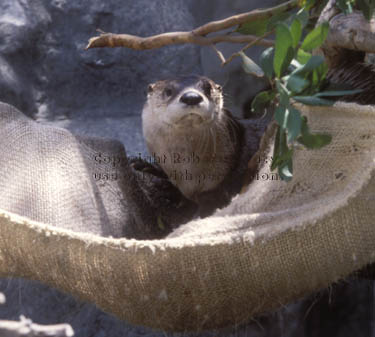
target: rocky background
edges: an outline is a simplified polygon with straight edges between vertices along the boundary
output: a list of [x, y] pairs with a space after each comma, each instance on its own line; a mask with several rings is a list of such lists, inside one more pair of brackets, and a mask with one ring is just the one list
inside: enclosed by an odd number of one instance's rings
[[[121, 139], [130, 155], [146, 151], [142, 137], [140, 117], [147, 84], [156, 80], [177, 75], [194, 73], [207, 75], [223, 86], [227, 95], [226, 106], [239, 117], [247, 114], [247, 108], [253, 96], [267, 84], [243, 73], [238, 59], [222, 69], [216, 55], [210, 47], [201, 48], [194, 46], [173, 46], [151, 51], [136, 51], [121, 49], [84, 50], [89, 38], [97, 34], [96, 28], [109, 32], [134, 34], [144, 36], [171, 31], [189, 30], [208, 21], [219, 19], [255, 8], [272, 6], [282, 1], [271, 0], [257, 1], [239, 0], [228, 1], [168, 0], [106, 0], [0, 0], [0, 100], [12, 104], [37, 121], [67, 128], [77, 133]], [[221, 331], [189, 335], [189, 336], [374, 336], [374, 296], [373, 283], [368, 281], [358, 281], [350, 283], [346, 281], [304, 301], [289, 305], [277, 312], [253, 321], [246, 325]], [[3, 279], [0, 283], [0, 291], [5, 293], [8, 302], [0, 308], [0, 319], [17, 319], [22, 314], [40, 324], [70, 323], [79, 337], [155, 336], [160, 337], [168, 334], [154, 332], [146, 328], [132, 326], [101, 311], [91, 304], [81, 303], [69, 296], [36, 282], [13, 279]], [[239, 46], [228, 45], [218, 45], [227, 57]], [[263, 48], [253, 48], [250, 53], [256, 60]]]

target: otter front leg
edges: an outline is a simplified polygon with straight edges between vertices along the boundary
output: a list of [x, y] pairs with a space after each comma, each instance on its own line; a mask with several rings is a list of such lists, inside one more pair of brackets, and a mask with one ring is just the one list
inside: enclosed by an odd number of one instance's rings
[[151, 239], [155, 238], [155, 228], [157, 221], [156, 215], [157, 210], [142, 188], [140, 182], [140, 178], [135, 170], [127, 163], [124, 168], [123, 175], [124, 179], [121, 181], [120, 185], [125, 203], [129, 213], [128, 220], [123, 230], [123, 234], [125, 237], [139, 239]]
[[197, 206], [192, 202], [184, 197], [181, 193], [169, 180], [167, 176], [161, 168], [155, 165], [139, 159], [131, 160], [129, 165], [126, 169], [128, 178], [124, 184], [123, 189], [126, 196], [126, 200], [131, 210], [133, 221], [126, 227], [124, 235], [138, 239], [152, 239], [164, 237], [179, 225], [192, 219], [196, 213]]
[[153, 164], [139, 158], [134, 158], [129, 161], [130, 166], [135, 170], [141, 172], [152, 175], [159, 178], [168, 179], [168, 177], [165, 173], [161, 168], [161, 167], [156, 164]]

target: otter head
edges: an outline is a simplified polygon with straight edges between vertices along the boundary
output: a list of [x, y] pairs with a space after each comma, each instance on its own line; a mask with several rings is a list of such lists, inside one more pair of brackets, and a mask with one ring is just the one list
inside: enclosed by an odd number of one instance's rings
[[143, 113], [155, 113], [160, 122], [175, 128], [184, 128], [188, 127], [201, 128], [206, 124], [217, 118], [221, 111], [223, 106], [222, 91], [221, 87], [206, 77], [194, 76], [187, 76], [157, 82], [148, 86], [148, 99]]
[[214, 188], [220, 183], [231, 168], [229, 157], [234, 155], [235, 143], [233, 136], [234, 123], [230, 115], [223, 108], [223, 99], [221, 87], [208, 78], [199, 76], [187, 76], [157, 82], [149, 85], [147, 100], [142, 113], [143, 131], [147, 146], [151, 154], [158, 160], [160, 165], [170, 178], [171, 182], [175, 184], [188, 199], [196, 200], [200, 193]]

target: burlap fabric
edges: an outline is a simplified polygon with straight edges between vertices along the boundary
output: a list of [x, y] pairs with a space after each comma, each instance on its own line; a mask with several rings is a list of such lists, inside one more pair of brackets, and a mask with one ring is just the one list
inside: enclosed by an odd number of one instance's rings
[[[268, 168], [273, 146], [268, 146], [260, 156], [262, 166], [259, 173], [246, 192], [234, 199], [229, 206], [206, 219], [193, 221], [179, 228], [165, 240], [145, 241], [108, 238], [87, 233], [93, 228], [94, 233], [104, 235], [105, 222], [116, 223], [117, 219], [99, 197], [100, 193], [90, 178], [84, 158], [91, 151], [66, 131], [43, 126], [26, 119], [16, 110], [6, 105], [1, 105], [0, 150], [2, 160], [0, 182], [1, 189], [0, 208], [14, 212], [1, 211], [0, 224], [0, 273], [4, 276], [18, 276], [38, 280], [95, 303], [101, 308], [133, 323], [168, 330], [195, 330], [220, 327], [245, 321], [254, 315], [268, 311], [322, 288], [375, 260], [375, 193], [374, 165], [375, 139], [375, 108], [345, 103], [339, 103], [332, 107], [302, 108], [313, 131], [330, 133], [334, 139], [330, 145], [318, 151], [296, 149], [294, 156], [294, 179], [288, 183], [272, 179]], [[27, 219], [19, 214], [44, 220], [45, 224]], [[64, 183], [54, 184], [55, 174]], [[29, 175], [29, 185], [26, 184], [25, 175]], [[36, 153], [44, 153], [39, 161]]]

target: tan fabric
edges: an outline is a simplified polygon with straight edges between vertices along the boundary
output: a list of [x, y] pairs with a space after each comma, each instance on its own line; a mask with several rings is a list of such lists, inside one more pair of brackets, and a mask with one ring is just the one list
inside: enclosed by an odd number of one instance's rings
[[[257, 314], [266, 312], [324, 287], [375, 260], [375, 181], [374, 177], [375, 141], [375, 109], [371, 107], [340, 103], [333, 108], [319, 107], [312, 109], [303, 108], [312, 130], [332, 134], [333, 140], [329, 146], [317, 151], [298, 149], [294, 157], [294, 179], [289, 183], [272, 180], [255, 180], [246, 192], [236, 198], [228, 207], [205, 219], [191, 222], [181, 227], [164, 240], [146, 241], [106, 238], [86, 233], [78, 233], [66, 228], [77, 228], [74, 218], [68, 219], [71, 225], [64, 229], [32, 221], [1, 210], [0, 225], [0, 275], [25, 277], [38, 280], [95, 303], [101, 308], [130, 322], [167, 330], [200, 330], [206, 328], [216, 328], [245, 321]], [[18, 143], [22, 139], [17, 132], [18, 122], [7, 126], [13, 130], [13, 140], [1, 140], [0, 154], [4, 157], [10, 142]], [[261, 157], [271, 159], [272, 145]], [[7, 164], [15, 167], [20, 164], [14, 152], [14, 160]], [[259, 176], [267, 174], [269, 165], [265, 163]], [[77, 181], [76, 189], [84, 188]], [[42, 199], [40, 205], [48, 201]]]

